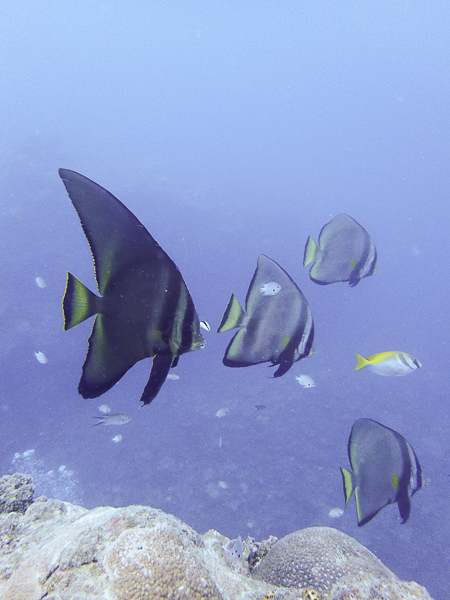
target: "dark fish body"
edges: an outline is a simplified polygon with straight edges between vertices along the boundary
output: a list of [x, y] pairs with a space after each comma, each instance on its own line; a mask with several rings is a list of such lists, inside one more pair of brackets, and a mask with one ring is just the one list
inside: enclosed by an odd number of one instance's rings
[[324, 226], [320, 232], [318, 246], [310, 236], [305, 246], [304, 261], [304, 267], [314, 262], [310, 270], [310, 279], [318, 284], [325, 285], [337, 282], [348, 282], [353, 288], [363, 278], [374, 274], [377, 270], [377, 253], [375, 245], [371, 237], [363, 227], [352, 218], [345, 214], [340, 213]]
[[[288, 274], [276, 262], [261, 254], [246, 297], [245, 313], [241, 307], [236, 297], [232, 294], [218, 329], [218, 333], [239, 327], [239, 331], [235, 334], [227, 348], [223, 362], [228, 367], [243, 367], [268, 362], [278, 366], [274, 376], [279, 377], [286, 373], [294, 362], [313, 354], [314, 328], [312, 315], [308, 304], [302, 292]], [[266, 294], [266, 287], [269, 282], [277, 285], [277, 292], [273, 294]]]
[[137, 361], [153, 356], [151, 374], [140, 400], [146, 405], [156, 397], [171, 367], [176, 365], [181, 354], [204, 347], [204, 340], [200, 330], [200, 323], [190, 294], [178, 268], [135, 216], [111, 193], [85, 177], [70, 170], [60, 169], [59, 173], [79, 217], [93, 255], [97, 285], [101, 297], [97, 296], [69, 272], [63, 303], [64, 329], [67, 330], [96, 314], [78, 392], [85, 398], [95, 398], [109, 390]]
[[410, 498], [422, 485], [422, 471], [416, 455], [412, 447], [405, 438], [395, 431], [371, 419], [359, 419], [353, 425], [348, 444], [348, 453], [353, 473], [341, 467], [346, 505], [355, 491], [358, 525], [362, 526], [369, 521], [385, 506], [391, 503], [397, 503], [403, 524], [407, 521], [410, 513]]

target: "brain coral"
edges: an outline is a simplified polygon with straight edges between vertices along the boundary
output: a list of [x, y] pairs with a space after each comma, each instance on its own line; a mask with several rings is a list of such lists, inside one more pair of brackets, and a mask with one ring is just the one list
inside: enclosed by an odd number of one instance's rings
[[312, 588], [323, 594], [328, 594], [335, 583], [342, 578], [350, 576], [353, 580], [361, 578], [382, 581], [387, 583], [397, 579], [395, 575], [386, 567], [368, 550], [354, 539], [335, 529], [326, 527], [315, 527], [301, 530], [288, 535], [283, 538], [276, 543], [253, 571], [255, 577], [273, 585], [289, 587]]
[[223, 600], [205, 567], [195, 551], [195, 545], [190, 541], [183, 540], [179, 532], [169, 527], [147, 528], [125, 530], [120, 535], [106, 554], [105, 565], [109, 580], [109, 590], [113, 598], [119, 600], [144, 600], [165, 599], [180, 600], [187, 598], [194, 600]]

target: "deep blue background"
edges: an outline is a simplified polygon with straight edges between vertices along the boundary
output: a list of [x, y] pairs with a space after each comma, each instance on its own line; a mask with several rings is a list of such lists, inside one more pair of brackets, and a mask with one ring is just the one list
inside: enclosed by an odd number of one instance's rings
[[[310, 525], [331, 525], [357, 538], [402, 578], [423, 583], [437, 600], [447, 599], [450, 550], [448, 364], [449, 332], [449, 197], [450, 7], [447, 1], [426, 2], [211, 2], [3, 1], [0, 6], [0, 372], [0, 473], [11, 472], [14, 453], [35, 449], [25, 466], [35, 470], [41, 490], [87, 505], [144, 503], [172, 512], [201, 532], [213, 527], [229, 537], [282, 535]], [[91, 326], [89, 322], [63, 334], [60, 304], [68, 269], [94, 289], [93, 262], [79, 222], [57, 173], [58, 166], [77, 170], [111, 191], [133, 211], [181, 269], [202, 318], [212, 322], [205, 349], [180, 358], [178, 381], [167, 381], [155, 402], [139, 411], [139, 398], [148, 376], [150, 361], [139, 363], [113, 389], [98, 400], [81, 400], [76, 389]], [[228, 370], [220, 362], [231, 334], [214, 334], [231, 292], [243, 301], [260, 252], [278, 261], [298, 283], [311, 305], [316, 325], [316, 356], [296, 364], [281, 380], [272, 380], [266, 366]], [[401, 527], [396, 506], [389, 506], [364, 528], [357, 528], [354, 500], [339, 521], [328, 517], [329, 510], [344, 503], [339, 466], [348, 466], [347, 441], [354, 420], [365, 415], [401, 432], [415, 448], [429, 484], [413, 498], [411, 518]], [[314, 286], [301, 264], [307, 235], [317, 238], [321, 227], [339, 212], [347, 212], [367, 228], [377, 244], [380, 274], [351, 289], [346, 285]], [[395, 349], [407, 351], [421, 360], [424, 368], [407, 378], [382, 378], [365, 371], [354, 373], [355, 351], [364, 355]], [[102, 402], [133, 417], [124, 427], [91, 427]], [[298, 387], [294, 375], [311, 374], [318, 386], [307, 390]], [[40, 349], [49, 361], [41, 366], [32, 354]], [[220, 407], [230, 408], [226, 418], [214, 417]], [[36, 275], [47, 281], [45, 290], [35, 286]], [[255, 412], [254, 404], [266, 404], [266, 413]], [[118, 433], [124, 437], [120, 444], [110, 441]], [[74, 473], [59, 474], [59, 465]]]

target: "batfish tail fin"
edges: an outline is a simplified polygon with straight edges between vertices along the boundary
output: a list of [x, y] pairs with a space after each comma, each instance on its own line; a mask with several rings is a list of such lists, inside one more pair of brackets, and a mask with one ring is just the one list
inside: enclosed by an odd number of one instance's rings
[[140, 399], [143, 403], [143, 406], [150, 403], [157, 395], [166, 379], [170, 369], [174, 362], [174, 357], [170, 354], [160, 354], [154, 356], [150, 376]]
[[357, 364], [355, 368], [355, 371], [357, 371], [363, 368], [369, 364], [369, 361], [359, 354], [356, 354], [357, 362]]
[[64, 321], [64, 331], [66, 331], [99, 312], [99, 298], [85, 286], [82, 282], [68, 271], [66, 286], [62, 304]]
[[238, 301], [235, 295], [232, 294], [219, 326], [217, 330], [217, 333], [227, 331], [233, 329], [242, 325], [245, 317], [245, 314]]
[[315, 261], [317, 257], [317, 253], [319, 249], [317, 245], [309, 235], [305, 248], [303, 266], [307, 266], [311, 263]]
[[341, 468], [341, 471], [343, 479], [343, 485], [345, 497], [345, 504], [347, 505], [355, 489], [354, 474], [350, 472], [345, 468]]

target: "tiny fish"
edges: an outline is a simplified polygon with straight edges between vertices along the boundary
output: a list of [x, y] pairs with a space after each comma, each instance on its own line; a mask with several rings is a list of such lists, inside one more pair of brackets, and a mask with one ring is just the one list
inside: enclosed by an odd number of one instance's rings
[[94, 426], [103, 424], [106, 425], [122, 425], [127, 423], [132, 419], [128, 415], [122, 413], [118, 414], [112, 414], [100, 417], [96, 416], [92, 417], [98, 419], [98, 422], [94, 424]]
[[180, 378], [180, 376], [174, 373], [170, 373], [167, 375], [167, 379], [172, 380], [179, 380]]
[[200, 328], [205, 330], [206, 331], [210, 331], [211, 329], [210, 325], [207, 321], [203, 320], [201, 321], [200, 322]]
[[344, 512], [342, 508], [331, 508], [328, 514], [329, 517], [334, 518], [339, 518], [343, 515], [343, 511]]
[[232, 558], [232, 559], [237, 560], [240, 558], [242, 551], [242, 539], [240, 534], [237, 539], [233, 543], [233, 541], [228, 542], [223, 548], [225, 554]]
[[219, 418], [225, 417], [228, 414], [229, 410], [228, 408], [220, 408], [215, 414], [216, 417]]
[[104, 404], [102, 404], [102, 405], [98, 407], [98, 410], [103, 413], [110, 413], [111, 411], [110, 407], [108, 405]]
[[42, 364], [46, 364], [48, 361], [47, 357], [46, 356], [43, 352], [39, 351], [35, 351], [34, 354], [35, 358]]
[[118, 443], [122, 441], [122, 435], [118, 434], [111, 438], [111, 441], [115, 442], [113, 443]]
[[47, 287], [47, 285], [45, 281], [42, 277], [36, 277], [35, 280], [36, 285], [40, 288], [43, 289]]
[[306, 388], [310, 388], [315, 387], [315, 382], [310, 376], [303, 374], [300, 375], [295, 377], [296, 380], [301, 387]]
[[261, 295], [266, 296], [273, 296], [277, 294], [281, 289], [281, 286], [277, 283], [272, 281], [263, 285], [260, 287], [260, 291]]
[[266, 405], [262, 404], [258, 404], [256, 405], [255, 406], [255, 410], [260, 412], [264, 412], [268, 410], [267, 409]]

